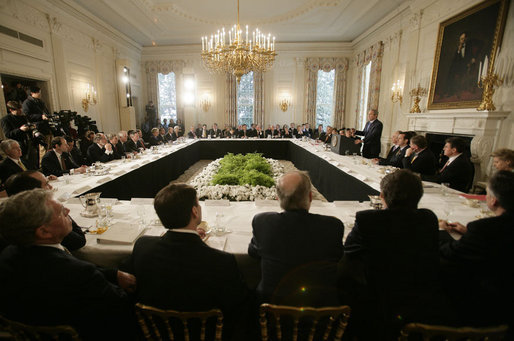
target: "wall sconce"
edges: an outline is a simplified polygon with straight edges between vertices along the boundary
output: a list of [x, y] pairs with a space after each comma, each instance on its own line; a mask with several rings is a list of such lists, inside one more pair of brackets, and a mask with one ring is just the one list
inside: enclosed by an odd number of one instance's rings
[[125, 85], [126, 99], [127, 107], [131, 107], [132, 105], [131, 87], [130, 78], [130, 70], [128, 67], [124, 66], [123, 69], [123, 73], [122, 80]]
[[89, 82], [85, 93], [85, 98], [82, 99], [82, 107], [86, 113], [88, 111], [89, 107], [95, 105], [97, 102], [97, 93], [94, 87], [95, 86], [90, 86]]
[[209, 95], [205, 94], [202, 98], [200, 102], [200, 106], [204, 112], [206, 112], [210, 110], [211, 104], [210, 100]]
[[286, 112], [291, 105], [292, 105], [291, 100], [289, 95], [284, 95], [280, 101], [279, 104], [280, 109], [284, 112]]
[[184, 104], [190, 106], [194, 105], [195, 101], [195, 82], [194, 75], [184, 75], [183, 83], [183, 87], [184, 91], [183, 94], [183, 98]]
[[403, 92], [403, 88], [398, 79], [397, 82], [393, 83], [391, 100], [394, 103], [399, 101], [401, 105], [402, 104], [403, 98], [402, 94]]

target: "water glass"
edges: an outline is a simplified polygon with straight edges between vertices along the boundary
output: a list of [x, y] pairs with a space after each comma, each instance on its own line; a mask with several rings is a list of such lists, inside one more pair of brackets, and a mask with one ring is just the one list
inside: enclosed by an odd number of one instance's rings
[[448, 196], [450, 192], [450, 183], [441, 183], [441, 189], [443, 196]]
[[215, 226], [214, 228], [217, 235], [221, 235], [225, 233], [226, 231], [226, 229], [224, 223], [224, 217], [223, 213], [219, 212], [216, 212], [216, 217]]

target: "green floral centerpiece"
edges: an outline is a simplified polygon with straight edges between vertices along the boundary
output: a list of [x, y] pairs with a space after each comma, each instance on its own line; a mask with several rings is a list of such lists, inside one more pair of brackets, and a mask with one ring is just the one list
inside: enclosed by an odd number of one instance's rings
[[278, 160], [264, 158], [261, 154], [256, 153], [252, 153], [244, 155], [238, 154], [236, 155], [228, 153], [225, 157], [213, 161], [206, 166], [190, 183], [197, 191], [200, 200], [210, 199], [214, 200], [225, 199], [236, 201], [276, 200], [276, 190], [275, 183], [284, 173], [284, 169]]
[[220, 160], [220, 167], [217, 173], [212, 180], [212, 185], [244, 185], [272, 187], [275, 183], [272, 177], [272, 171], [271, 166], [267, 160], [258, 153], [252, 153], [244, 155], [240, 154], [235, 155], [230, 153]]

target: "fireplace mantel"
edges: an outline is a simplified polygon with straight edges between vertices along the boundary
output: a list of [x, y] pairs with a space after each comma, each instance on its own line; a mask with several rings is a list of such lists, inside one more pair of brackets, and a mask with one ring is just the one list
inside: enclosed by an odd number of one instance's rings
[[511, 113], [497, 111], [493, 112], [483, 111], [477, 111], [473, 109], [451, 109], [446, 110], [439, 110], [419, 114], [413, 113], [406, 114], [408, 121], [408, 130], [424, 133], [458, 134], [462, 135], [473, 136], [471, 143], [471, 150], [473, 162], [478, 166], [480, 173], [477, 180], [483, 180], [491, 165], [491, 154], [497, 145], [502, 122]]

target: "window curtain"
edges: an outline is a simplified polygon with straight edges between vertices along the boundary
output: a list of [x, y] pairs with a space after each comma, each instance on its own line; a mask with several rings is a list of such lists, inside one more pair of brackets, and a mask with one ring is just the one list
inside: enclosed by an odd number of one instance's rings
[[226, 95], [225, 115], [224, 122], [230, 126], [235, 127], [237, 126], [237, 81], [235, 76], [230, 73], [226, 73], [226, 91], [227, 97]]
[[264, 95], [264, 77], [262, 72], [254, 72], [253, 76], [254, 84], [254, 114], [253, 123], [260, 125], [262, 127], [264, 127], [265, 110]]
[[328, 72], [335, 69], [334, 99], [334, 107], [333, 124], [337, 127], [344, 127], [344, 120], [346, 100], [346, 82], [348, 66], [348, 58], [307, 58], [305, 63], [306, 73], [306, 84], [305, 109], [304, 122], [300, 123], [309, 123], [313, 128], [316, 124], [316, 103], [317, 89], [318, 71], [321, 70]]
[[[382, 66], [382, 62], [384, 46], [381, 40], [356, 56], [356, 62], [358, 70], [358, 80], [357, 84], [361, 85], [363, 74], [363, 66], [371, 61], [370, 80], [369, 84], [368, 105], [365, 111], [372, 109], [378, 109], [380, 88], [380, 82]], [[361, 89], [359, 85], [357, 107], [357, 115], [361, 110]]]
[[185, 63], [183, 60], [163, 60], [159, 61], [149, 61], [145, 63], [145, 67], [147, 78], [147, 95], [149, 102], [151, 99], [158, 109], [158, 80], [157, 76], [160, 72], [165, 75], [171, 72], [175, 73], [176, 90], [177, 112], [177, 118], [181, 119], [184, 123], [184, 112], [181, 93], [183, 87], [179, 86], [182, 80], [182, 73]]

